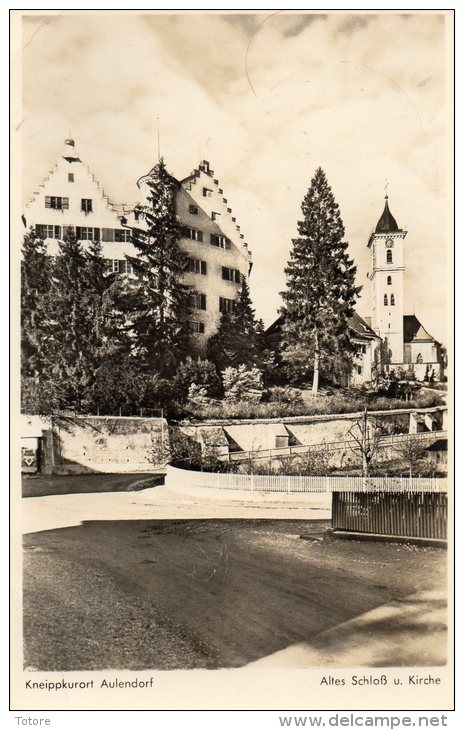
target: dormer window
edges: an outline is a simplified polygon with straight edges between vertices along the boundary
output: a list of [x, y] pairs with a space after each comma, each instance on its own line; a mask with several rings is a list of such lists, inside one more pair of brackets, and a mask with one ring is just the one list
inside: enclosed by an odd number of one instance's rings
[[198, 215], [199, 211], [198, 207], [192, 204], [190, 204], [189, 207], [189, 213], [194, 215]]
[[92, 200], [90, 199], [81, 199], [81, 211], [85, 213], [89, 213], [92, 212]]
[[389, 264], [393, 263], [393, 254], [391, 249], [388, 249], [386, 253], [386, 263]]
[[392, 278], [393, 277], [389, 276], [387, 278], [387, 285], [392, 285]]

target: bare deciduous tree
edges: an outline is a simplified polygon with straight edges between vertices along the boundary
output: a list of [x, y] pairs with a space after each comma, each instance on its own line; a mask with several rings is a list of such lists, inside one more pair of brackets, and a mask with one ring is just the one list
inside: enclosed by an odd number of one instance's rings
[[365, 477], [369, 475], [370, 466], [378, 450], [381, 436], [381, 431], [376, 419], [368, 418], [367, 413], [367, 409], [365, 409], [363, 415], [348, 431], [348, 435], [352, 440], [349, 446], [353, 453], [362, 459], [362, 476]]
[[412, 435], [408, 435], [394, 446], [395, 453], [408, 464], [410, 480], [412, 478], [414, 469], [420, 461], [425, 457], [426, 449], [421, 441], [420, 441]]

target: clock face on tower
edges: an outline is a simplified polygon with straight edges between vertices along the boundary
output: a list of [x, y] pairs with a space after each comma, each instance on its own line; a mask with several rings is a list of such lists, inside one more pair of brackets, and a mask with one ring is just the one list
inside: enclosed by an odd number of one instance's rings
[[385, 244], [386, 248], [392, 248], [394, 244], [393, 240], [390, 238], [386, 240]]

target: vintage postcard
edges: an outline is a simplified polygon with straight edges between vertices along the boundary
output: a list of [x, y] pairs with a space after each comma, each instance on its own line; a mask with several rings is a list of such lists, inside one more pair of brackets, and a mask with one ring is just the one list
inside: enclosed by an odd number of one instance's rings
[[453, 554], [453, 395], [453, 10], [171, 10], [11, 10], [13, 210], [11, 235], [13, 342], [12, 604], [11, 708], [24, 717], [59, 710], [280, 710], [280, 726], [295, 722], [282, 707], [335, 727], [352, 724], [355, 710], [374, 726], [381, 712], [424, 712], [424, 724], [443, 725], [454, 701]]

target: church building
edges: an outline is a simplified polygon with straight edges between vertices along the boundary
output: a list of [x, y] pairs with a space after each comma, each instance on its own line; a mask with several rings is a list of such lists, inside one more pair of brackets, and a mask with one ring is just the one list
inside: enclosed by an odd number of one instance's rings
[[443, 358], [441, 346], [426, 330], [415, 314], [404, 315], [404, 248], [407, 231], [400, 229], [389, 208], [388, 196], [385, 196], [384, 210], [368, 242], [368, 247], [371, 252], [371, 270], [369, 276], [372, 288], [372, 316], [369, 324], [380, 339], [380, 366], [387, 373], [414, 372], [416, 379], [421, 381], [433, 374], [435, 380], [441, 379], [443, 372]]
[[[381, 375], [400, 377], [413, 374], [418, 381], [430, 378], [440, 380], [443, 376], [443, 354], [441, 345], [428, 333], [415, 314], [404, 315], [404, 241], [408, 232], [401, 229], [390, 211], [386, 195], [384, 210], [368, 242], [371, 253], [371, 270], [369, 276], [372, 288], [371, 305], [371, 315], [362, 317], [356, 311], [348, 322], [350, 337], [355, 349], [353, 369], [348, 382], [353, 385], [360, 385], [371, 381]], [[281, 337], [284, 318], [282, 314], [265, 332], [271, 349], [277, 348]]]

